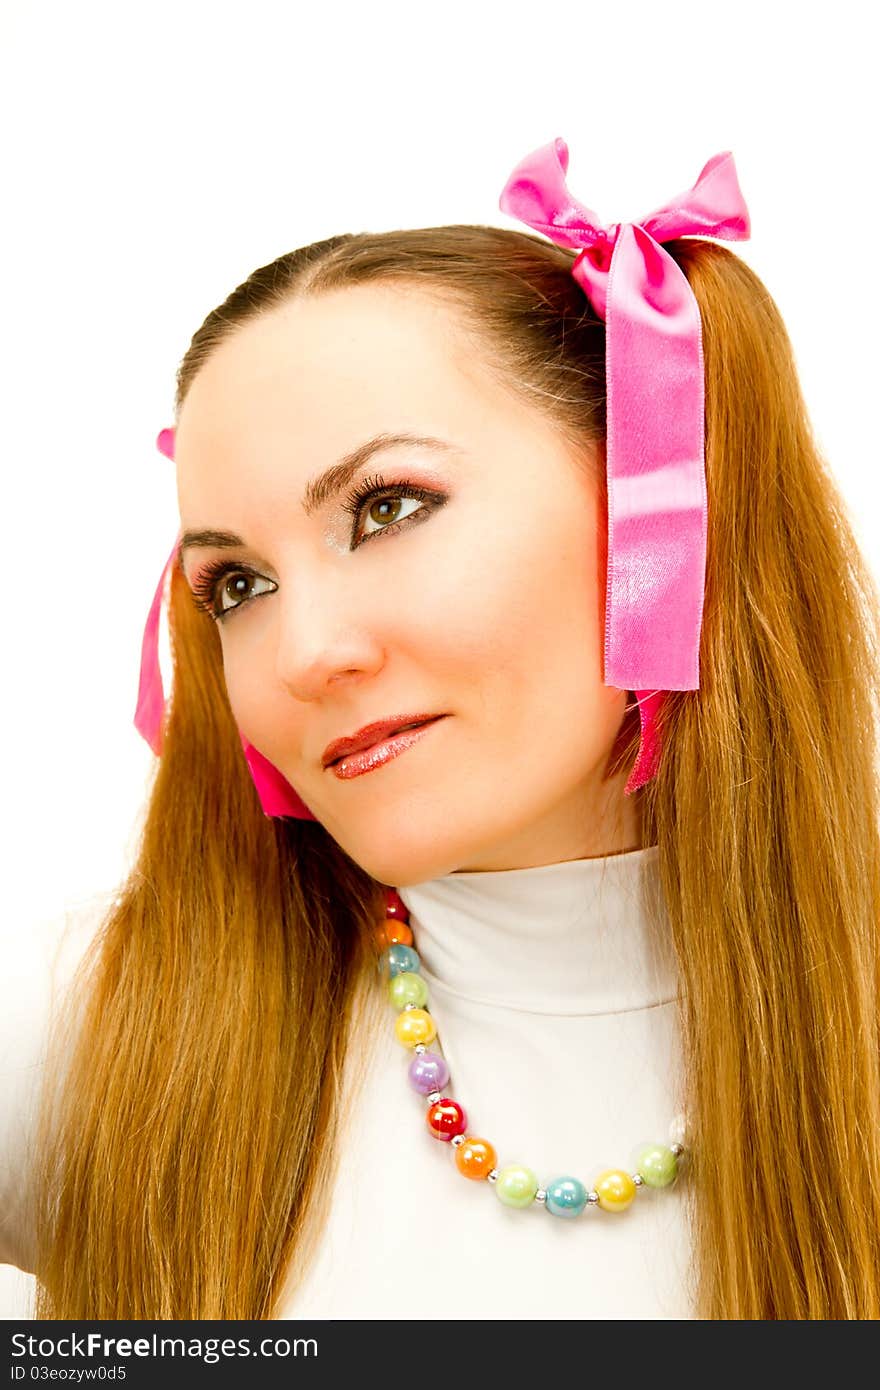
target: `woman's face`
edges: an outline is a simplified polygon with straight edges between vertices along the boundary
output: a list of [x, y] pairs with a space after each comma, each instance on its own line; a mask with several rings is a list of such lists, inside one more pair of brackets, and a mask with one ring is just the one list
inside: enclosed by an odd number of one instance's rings
[[[213, 584], [229, 701], [240, 730], [286, 777], [336, 842], [377, 881], [401, 887], [454, 871], [520, 868], [635, 848], [641, 844], [635, 804], [622, 793], [625, 774], [603, 781], [606, 762], [623, 717], [627, 692], [602, 684], [606, 518], [595, 479], [596, 453], [579, 459], [539, 412], [506, 391], [484, 366], [453, 308], [398, 286], [361, 286], [290, 304], [238, 329], [199, 371], [181, 411], [175, 438], [181, 528], [236, 533], [241, 544], [187, 546], [182, 565], [191, 586], [214, 561], [229, 567]], [[360, 776], [341, 779], [321, 763], [326, 744], [383, 718], [429, 713], [446, 715], [401, 755]], [[404, 434], [443, 442], [433, 447], [413, 442], [371, 451], [339, 494], [305, 508], [308, 482], [378, 437]], [[351, 502], [352, 490], [377, 475], [394, 498]]]

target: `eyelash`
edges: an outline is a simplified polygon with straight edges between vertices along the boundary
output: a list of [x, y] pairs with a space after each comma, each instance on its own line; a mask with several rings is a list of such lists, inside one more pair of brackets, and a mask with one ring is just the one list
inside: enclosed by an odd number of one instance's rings
[[[376, 500], [399, 500], [414, 498], [428, 504], [410, 515], [366, 535], [351, 549], [356, 549], [367, 541], [397, 530], [411, 521], [427, 517], [447, 500], [445, 496], [404, 478], [392, 483], [377, 474], [368, 476], [353, 487], [342, 503], [343, 510], [357, 520], [367, 503]], [[257, 579], [260, 575], [249, 567], [223, 560], [216, 560], [207, 563], [194, 579], [192, 585], [193, 597], [197, 607], [208, 613], [214, 621], [221, 622], [252, 600], [247, 598], [224, 610], [218, 608], [218, 592], [221, 580], [232, 575], [246, 575]]]

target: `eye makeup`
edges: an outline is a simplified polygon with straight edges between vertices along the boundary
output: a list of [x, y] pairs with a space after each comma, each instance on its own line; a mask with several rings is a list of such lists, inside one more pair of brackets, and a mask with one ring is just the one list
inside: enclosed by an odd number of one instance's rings
[[[410, 524], [426, 520], [448, 500], [448, 494], [419, 484], [407, 478], [389, 480], [378, 474], [372, 474], [354, 484], [341, 504], [343, 511], [352, 516], [353, 520], [350, 549], [355, 550], [367, 541], [396, 532]], [[221, 606], [224, 593], [220, 584], [228, 578], [258, 580], [264, 577], [250, 566], [226, 558], [205, 562], [194, 577], [191, 588], [196, 606], [205, 611], [216, 621], [222, 622], [232, 613], [252, 600], [247, 596], [225, 608]], [[417, 510], [376, 530], [358, 535], [358, 523], [368, 504], [384, 501], [392, 502], [414, 498], [422, 504]], [[234, 597], [226, 591], [225, 598]]]

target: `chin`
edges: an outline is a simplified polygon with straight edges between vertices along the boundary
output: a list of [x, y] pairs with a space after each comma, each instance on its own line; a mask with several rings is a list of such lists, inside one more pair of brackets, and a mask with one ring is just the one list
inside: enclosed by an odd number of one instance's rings
[[381, 862], [374, 867], [367, 867], [367, 871], [379, 882], [400, 889], [432, 880], [452, 871], [453, 866], [439, 865], [435, 859], [421, 861], [403, 860], [395, 856]]
[[378, 883], [401, 889], [438, 878], [478, 863], [489, 862], [497, 851], [498, 837], [505, 829], [475, 810], [468, 819], [461, 803], [467, 792], [457, 794], [451, 808], [447, 798], [421, 788], [384, 799], [377, 796], [371, 804], [365, 804], [349, 817], [333, 814], [325, 823], [328, 831], [351, 859]]
[[454, 871], [460, 861], [440, 859], [436, 846], [426, 846], [423, 851], [414, 850], [407, 852], [398, 845], [388, 852], [377, 850], [374, 854], [361, 848], [359, 853], [342, 844], [347, 853], [371, 877], [379, 883], [396, 888], [405, 888], [411, 885], [426, 882]]

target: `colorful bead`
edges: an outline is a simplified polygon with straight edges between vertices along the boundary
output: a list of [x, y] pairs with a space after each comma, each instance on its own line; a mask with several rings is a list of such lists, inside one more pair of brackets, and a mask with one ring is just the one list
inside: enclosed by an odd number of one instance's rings
[[428, 1043], [436, 1037], [436, 1025], [430, 1013], [423, 1009], [417, 1008], [409, 1010], [405, 1009], [399, 1013], [395, 1021], [395, 1033], [399, 1041], [405, 1046], [412, 1048], [418, 1043]]
[[435, 1138], [449, 1142], [455, 1135], [463, 1134], [467, 1126], [466, 1114], [458, 1102], [448, 1097], [444, 1097], [429, 1106], [426, 1116], [426, 1121], [429, 1131]]
[[382, 955], [380, 959], [380, 968], [383, 974], [392, 978], [399, 974], [406, 972], [418, 972], [420, 968], [420, 961], [417, 952], [407, 945], [396, 944], [390, 946]]
[[381, 952], [392, 945], [398, 944], [412, 946], [413, 942], [413, 935], [411, 929], [403, 922], [388, 921], [380, 924], [374, 929], [374, 938], [376, 949]]
[[678, 1162], [676, 1156], [670, 1148], [657, 1142], [649, 1142], [640, 1146], [634, 1157], [633, 1170], [643, 1178], [645, 1184], [652, 1188], [663, 1188], [669, 1186], [677, 1176]]
[[572, 1177], [561, 1177], [552, 1181], [546, 1188], [546, 1209], [554, 1215], [566, 1218], [573, 1218], [582, 1212], [587, 1203], [587, 1190], [583, 1183]]
[[505, 1205], [516, 1208], [524, 1208], [534, 1201], [539, 1185], [537, 1177], [529, 1168], [512, 1163], [499, 1171], [494, 1186], [499, 1199]]
[[448, 1065], [444, 1057], [432, 1052], [425, 1052], [414, 1057], [409, 1065], [408, 1074], [410, 1082], [414, 1089], [423, 1095], [427, 1095], [434, 1091], [440, 1091], [448, 1084], [450, 1075]]
[[390, 979], [389, 984], [389, 997], [393, 1006], [399, 1010], [404, 1008], [407, 1004], [424, 1005], [428, 1002], [428, 989], [425, 981], [420, 974], [413, 972], [405, 972]]
[[408, 922], [410, 915], [408, 910], [399, 895], [393, 890], [389, 890], [386, 895], [386, 904], [385, 908], [386, 918], [402, 922]]
[[599, 1198], [599, 1204], [603, 1209], [614, 1212], [622, 1211], [628, 1207], [636, 1195], [636, 1187], [631, 1175], [624, 1170], [610, 1169], [604, 1171], [596, 1180], [594, 1186]]
[[484, 1180], [490, 1170], [494, 1168], [497, 1158], [495, 1149], [488, 1141], [467, 1135], [462, 1144], [455, 1149], [455, 1162], [459, 1170], [465, 1177], [475, 1180]]

